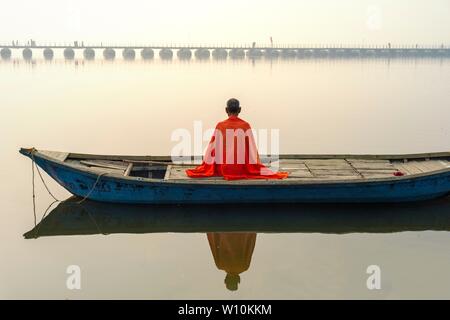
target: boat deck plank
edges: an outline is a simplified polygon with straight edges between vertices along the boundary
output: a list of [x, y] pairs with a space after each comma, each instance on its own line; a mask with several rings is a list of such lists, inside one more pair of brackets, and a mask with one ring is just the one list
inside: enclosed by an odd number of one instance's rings
[[351, 168], [347, 169], [335, 168], [337, 169], [311, 169], [312, 174], [315, 176], [358, 176], [358, 173]]
[[418, 174], [435, 171], [442, 170], [448, 168], [448, 161], [444, 160], [425, 160], [423, 161], [409, 161], [404, 163], [402, 162], [395, 162], [394, 165], [395, 168], [404, 173], [409, 175]]
[[[289, 173], [288, 180], [342, 180], [383, 178], [392, 177], [396, 171], [400, 171], [406, 175], [411, 175], [424, 173], [444, 169], [449, 167], [449, 162], [446, 160], [432, 160], [412, 161], [404, 162], [379, 159], [367, 159], [352, 158], [348, 159], [281, 159], [272, 164], [277, 170]], [[96, 172], [102, 173], [106, 172], [125, 175], [130, 163], [117, 160], [73, 160], [69, 158], [65, 162], [74, 163], [81, 167], [88, 168]], [[186, 174], [185, 169], [194, 168], [197, 164], [169, 164], [163, 180], [191, 180]], [[166, 167], [160, 164], [142, 163], [141, 166], [162, 170]], [[223, 177], [211, 177], [209, 178], [203, 178], [200, 180], [223, 180]], [[56, 156], [60, 159], [65, 159], [59, 152]]]
[[[168, 168], [168, 172], [166, 172], [165, 180], [182, 180], [191, 179], [191, 178], [187, 176], [185, 170], [194, 168], [194, 166], [190, 167], [188, 167], [184, 165], [170, 165]], [[222, 180], [224, 178], [220, 177], [208, 177], [204, 178], [201, 178], [201, 180], [218, 180], [218, 179]]]
[[128, 166], [128, 164], [123, 162], [115, 161], [94, 160], [86, 161], [82, 160], [80, 163], [87, 166], [92, 167], [108, 168], [113, 169], [122, 170], [126, 170]]
[[311, 171], [307, 170], [294, 170], [289, 172], [288, 170], [283, 169], [281, 170], [286, 171], [289, 173], [288, 178], [313, 178]]
[[419, 174], [423, 173], [423, 170], [422, 170], [415, 165], [414, 163], [408, 162], [406, 163], [399, 163], [395, 164], [395, 166], [397, 169], [405, 174], [410, 175]]
[[441, 170], [446, 168], [447, 166], [443, 163], [440, 161], [435, 161], [430, 160], [426, 161], [419, 161], [421, 162], [415, 161], [414, 163], [417, 167], [421, 168], [421, 170], [425, 172], [430, 171]]
[[42, 154], [46, 156], [63, 162], [68, 158], [69, 154], [68, 152], [49, 151], [44, 150], [42, 151], [38, 151]]

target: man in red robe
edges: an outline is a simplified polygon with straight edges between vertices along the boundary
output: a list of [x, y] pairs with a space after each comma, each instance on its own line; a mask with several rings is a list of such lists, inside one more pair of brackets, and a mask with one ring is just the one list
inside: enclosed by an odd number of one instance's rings
[[189, 177], [194, 178], [221, 176], [227, 180], [250, 179], [282, 179], [288, 176], [288, 172], [281, 172], [275, 173], [261, 163], [250, 125], [245, 121], [238, 117], [241, 110], [240, 104], [237, 99], [229, 99], [225, 110], [229, 117], [227, 120], [218, 123], [207, 149], [202, 164], [194, 169], [189, 169], [185, 171]]

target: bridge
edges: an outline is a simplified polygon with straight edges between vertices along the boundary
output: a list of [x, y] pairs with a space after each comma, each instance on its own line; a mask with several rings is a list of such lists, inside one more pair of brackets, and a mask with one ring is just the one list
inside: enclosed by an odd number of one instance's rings
[[381, 46], [307, 46], [297, 45], [265, 46], [227, 45], [223, 46], [197, 45], [105, 45], [101, 43], [97, 45], [86, 45], [82, 42], [75, 41], [69, 45], [56, 44], [50, 45], [39, 45], [32, 41], [25, 45], [13, 41], [10, 45], [0, 44], [0, 58], [4, 60], [12, 59], [14, 51], [19, 51], [19, 56], [28, 61], [36, 57], [40, 57], [50, 61], [55, 58], [55, 52], [62, 51], [62, 57], [67, 60], [73, 60], [77, 55], [82, 54], [82, 58], [88, 60], [94, 60], [100, 51], [105, 60], [114, 60], [119, 50], [124, 60], [135, 60], [138, 51], [142, 60], [149, 60], [155, 58], [156, 52], [162, 60], [170, 60], [174, 58], [176, 51], [176, 57], [181, 60], [188, 60], [195, 57], [197, 59], [242, 59], [247, 58], [251, 59], [266, 58], [271, 59], [282, 58], [286, 59], [303, 58], [386, 58], [402, 57], [407, 58], [450, 58], [450, 46], [393, 46], [389, 45]]

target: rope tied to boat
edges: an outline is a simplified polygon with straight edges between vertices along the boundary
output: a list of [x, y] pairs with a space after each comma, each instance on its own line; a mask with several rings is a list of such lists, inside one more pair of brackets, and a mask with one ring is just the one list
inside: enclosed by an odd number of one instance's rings
[[47, 191], [50, 195], [55, 201], [61, 202], [61, 200], [57, 199], [50, 190], [45, 181], [46, 180], [44, 180], [39, 168], [36, 164], [34, 154], [36, 151], [34, 148], [31, 152], [32, 164], [32, 169], [33, 187], [33, 199], [35, 199], [35, 193], [34, 174], [34, 169], [35, 167], [43, 184]]
[[[44, 179], [42, 174], [37, 164], [34, 155], [37, 149], [33, 149], [30, 153], [32, 162], [32, 194], [33, 206], [34, 222], [35, 228], [37, 224], [36, 205], [35, 179], [35, 168], [45, 188], [49, 194], [54, 200], [47, 208], [42, 216], [41, 221], [43, 220], [47, 213], [49, 209], [53, 204], [57, 202], [61, 203], [67, 200], [61, 200], [56, 197], [51, 191]], [[99, 174], [95, 182], [86, 195], [80, 200], [74, 203], [78, 204], [82, 204], [86, 200], [87, 200], [94, 190], [98, 184], [102, 176], [106, 175], [108, 173], [106, 172]]]
[[85, 197], [83, 197], [79, 202], [78, 200], [77, 204], [80, 204], [84, 202], [91, 194], [99, 182], [101, 177], [107, 174], [107, 172], [103, 172], [105, 173], [100, 173], [97, 178], [93, 186], [90, 190]]

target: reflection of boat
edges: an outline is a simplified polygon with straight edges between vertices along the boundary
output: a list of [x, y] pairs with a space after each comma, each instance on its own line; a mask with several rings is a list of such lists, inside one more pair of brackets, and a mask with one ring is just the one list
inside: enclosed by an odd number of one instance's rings
[[392, 202], [422, 200], [444, 196], [450, 192], [450, 153], [442, 153], [386, 156], [376, 155], [294, 155], [280, 156], [279, 166], [280, 170], [289, 172], [289, 178], [282, 180], [249, 180], [227, 181], [219, 177], [199, 179], [189, 179], [184, 172], [189, 166], [172, 163], [168, 157], [105, 156], [45, 151], [33, 149], [20, 149], [21, 153], [31, 158], [53, 178], [74, 195], [105, 202], [130, 203], [220, 203], [329, 202]]
[[24, 234], [25, 238], [48, 236], [127, 233], [188, 232], [261, 232], [286, 233], [294, 232], [341, 233], [369, 232], [374, 233], [383, 233], [407, 231], [438, 230], [450, 231], [450, 197], [425, 202], [383, 205], [379, 204], [366, 205], [362, 204], [347, 205], [343, 204], [304, 204], [290, 205], [286, 204], [266, 205], [261, 204], [219, 205], [143, 205], [109, 204], [87, 200], [81, 204], [76, 203], [78, 199], [74, 197], [61, 203], [55, 208], [32, 230]]

